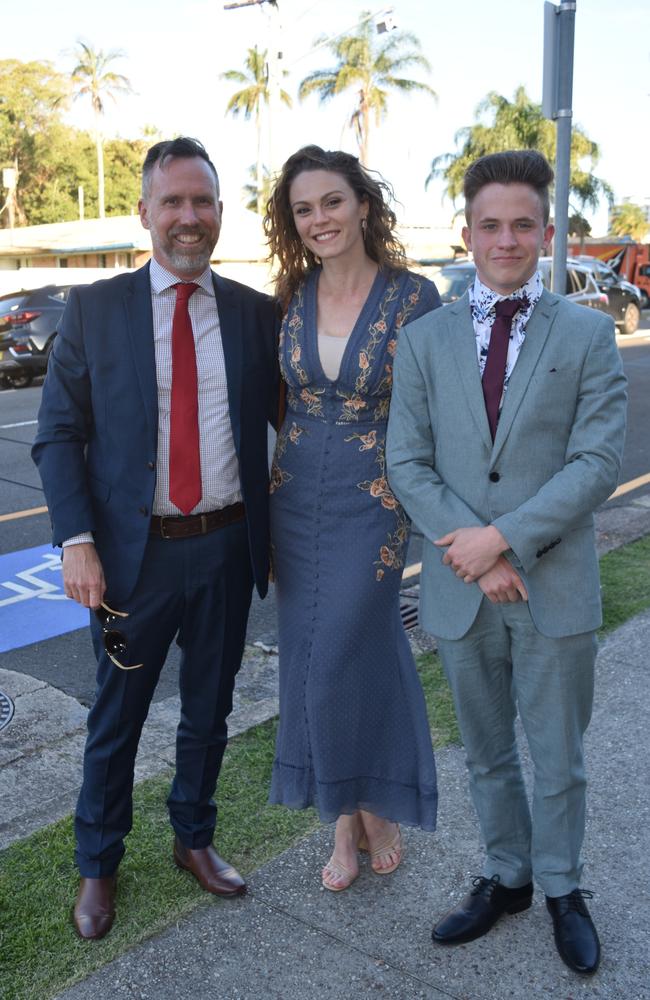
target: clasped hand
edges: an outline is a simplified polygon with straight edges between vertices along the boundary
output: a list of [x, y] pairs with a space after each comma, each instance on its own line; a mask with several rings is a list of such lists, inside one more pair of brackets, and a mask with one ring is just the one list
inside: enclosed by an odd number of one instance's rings
[[469, 583], [475, 582], [496, 564], [499, 557], [509, 546], [500, 531], [492, 525], [484, 527], [471, 527], [456, 529], [433, 543], [440, 547], [447, 547], [442, 562], [451, 567], [458, 577]]
[[458, 529], [434, 541], [438, 547], [448, 547], [441, 561], [447, 565], [466, 583], [476, 583], [489, 600], [493, 603], [512, 603], [528, 599], [528, 593], [520, 576], [503, 554], [509, 547], [505, 537], [492, 525], [484, 527], [471, 527]]

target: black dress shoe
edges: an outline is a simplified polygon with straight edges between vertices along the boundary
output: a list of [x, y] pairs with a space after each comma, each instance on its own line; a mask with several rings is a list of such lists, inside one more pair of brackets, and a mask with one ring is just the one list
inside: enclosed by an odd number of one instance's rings
[[518, 888], [510, 888], [500, 885], [500, 877], [496, 875], [490, 878], [480, 877], [473, 878], [473, 888], [461, 903], [447, 913], [435, 926], [432, 932], [432, 938], [434, 942], [445, 944], [457, 944], [472, 941], [487, 933], [503, 913], [514, 914], [525, 910], [530, 907], [532, 901], [533, 887], [532, 882]]
[[546, 897], [546, 904], [553, 921], [555, 943], [560, 956], [567, 966], [577, 972], [584, 974], [592, 974], [597, 970], [600, 960], [600, 945], [597, 932], [585, 902], [585, 898], [592, 898], [593, 892], [577, 888], [570, 893], [559, 897]]

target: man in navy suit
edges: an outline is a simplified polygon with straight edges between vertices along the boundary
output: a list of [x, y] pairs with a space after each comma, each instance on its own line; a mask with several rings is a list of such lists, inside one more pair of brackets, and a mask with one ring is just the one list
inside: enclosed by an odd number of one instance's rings
[[216, 169], [197, 140], [180, 138], [151, 147], [144, 162], [140, 216], [153, 241], [153, 260], [138, 271], [72, 290], [49, 363], [33, 456], [41, 474], [53, 527], [53, 543], [62, 546], [65, 594], [90, 609], [92, 638], [98, 662], [96, 700], [89, 714], [83, 781], [75, 817], [76, 859], [82, 877], [73, 918], [78, 933], [85, 939], [101, 938], [111, 929], [115, 912], [116, 873], [132, 821], [133, 770], [141, 730], [171, 642], [175, 639], [182, 652], [180, 671], [181, 715], [177, 733], [176, 772], [168, 800], [176, 865], [191, 872], [206, 891], [225, 896], [240, 895], [247, 887], [239, 874], [219, 857], [212, 845], [217, 809], [212, 799], [225, 746], [235, 676], [241, 662], [253, 583], [263, 597], [267, 588], [269, 551], [267, 425], [277, 412], [277, 307], [271, 298], [213, 273], [208, 263], [220, 232], [222, 210]]

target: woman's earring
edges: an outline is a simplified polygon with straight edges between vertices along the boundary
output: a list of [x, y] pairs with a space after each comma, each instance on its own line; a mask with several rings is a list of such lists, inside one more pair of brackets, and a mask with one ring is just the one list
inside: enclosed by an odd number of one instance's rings
[[367, 230], [367, 219], [362, 217], [361, 222], [361, 226], [362, 236], [365, 241]]

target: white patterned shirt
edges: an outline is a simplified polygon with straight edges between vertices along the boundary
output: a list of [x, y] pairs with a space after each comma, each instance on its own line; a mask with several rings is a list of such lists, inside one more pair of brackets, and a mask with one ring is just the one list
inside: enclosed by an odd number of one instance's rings
[[497, 302], [506, 299], [521, 298], [525, 300], [525, 305], [517, 312], [512, 323], [504, 380], [503, 395], [507, 391], [508, 383], [525, 339], [525, 327], [542, 293], [543, 287], [540, 271], [536, 271], [527, 282], [507, 296], [502, 296], [481, 282], [477, 273], [474, 283], [469, 289], [469, 299], [475, 333], [479, 368], [482, 378], [486, 362], [492, 327], [496, 316], [495, 307]]
[[[191, 513], [202, 513], [225, 507], [242, 499], [238, 465], [229, 413], [225, 364], [220, 327], [211, 270], [208, 266], [196, 282], [199, 286], [189, 299], [189, 310], [195, 342], [198, 388], [200, 454], [202, 497]], [[151, 258], [150, 269], [156, 373], [158, 393], [158, 437], [156, 479], [153, 507], [154, 515], [180, 515], [181, 511], [169, 500], [169, 454], [172, 359], [171, 336], [176, 297], [175, 285], [180, 280]], [[94, 541], [89, 531], [64, 541], [63, 546]]]

